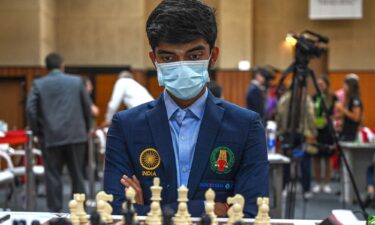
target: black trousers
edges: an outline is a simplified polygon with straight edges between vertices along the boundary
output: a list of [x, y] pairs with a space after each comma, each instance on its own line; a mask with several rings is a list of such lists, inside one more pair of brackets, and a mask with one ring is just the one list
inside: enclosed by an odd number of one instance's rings
[[72, 193], [85, 193], [84, 180], [82, 168], [86, 146], [86, 143], [80, 143], [78, 144], [71, 144], [62, 146], [52, 147], [48, 147], [44, 149], [43, 154], [45, 169], [45, 176], [47, 201], [47, 205], [50, 211], [55, 212], [60, 212], [63, 208], [63, 189], [62, 176], [63, 166], [66, 165], [68, 169], [72, 183]]

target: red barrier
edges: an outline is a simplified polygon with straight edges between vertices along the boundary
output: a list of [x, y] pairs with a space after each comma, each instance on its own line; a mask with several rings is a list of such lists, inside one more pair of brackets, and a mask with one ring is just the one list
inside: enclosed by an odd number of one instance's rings
[[26, 131], [24, 130], [17, 130], [15, 131], [10, 131], [6, 133], [4, 137], [0, 137], [0, 144], [23, 144], [27, 142], [27, 138]]

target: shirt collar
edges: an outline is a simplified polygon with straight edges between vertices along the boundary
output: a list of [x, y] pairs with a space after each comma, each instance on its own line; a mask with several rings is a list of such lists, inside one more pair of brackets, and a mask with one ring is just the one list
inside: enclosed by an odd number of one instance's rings
[[50, 71], [50, 74], [58, 74], [62, 72], [60, 69], [54, 69]]
[[[193, 104], [186, 108], [187, 109], [189, 109], [197, 118], [201, 120], [203, 117], [205, 106], [206, 100], [208, 96], [208, 92], [206, 87], [204, 94], [193, 103]], [[174, 101], [166, 90], [164, 90], [164, 94], [163, 95], [164, 101], [166, 108], [168, 119], [170, 120], [174, 113], [179, 109], [181, 109]]]

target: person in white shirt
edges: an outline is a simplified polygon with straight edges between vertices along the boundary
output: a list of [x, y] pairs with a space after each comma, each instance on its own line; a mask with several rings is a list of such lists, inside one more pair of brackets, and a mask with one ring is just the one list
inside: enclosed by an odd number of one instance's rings
[[133, 79], [133, 75], [128, 71], [124, 71], [119, 74], [119, 78], [116, 82], [114, 86], [110, 102], [108, 104], [107, 110], [104, 123], [102, 125], [107, 126], [105, 125], [110, 125], [113, 115], [117, 112], [122, 100], [128, 109], [132, 108], [144, 103], [154, 100], [154, 99], [147, 90], [147, 89]]

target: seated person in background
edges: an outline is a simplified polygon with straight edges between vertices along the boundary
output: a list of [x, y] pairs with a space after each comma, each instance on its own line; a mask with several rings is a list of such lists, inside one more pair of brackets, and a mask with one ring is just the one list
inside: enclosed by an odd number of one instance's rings
[[147, 21], [146, 29], [151, 49], [149, 55], [157, 70], [159, 85], [164, 86], [165, 90], [155, 101], [115, 114], [108, 132], [104, 177], [104, 191], [114, 195], [113, 207], [115, 215], [119, 213], [125, 197], [125, 189], [131, 187], [136, 190], [136, 211], [142, 216], [149, 211], [151, 193], [150, 188], [153, 184], [153, 177], [160, 177], [162, 192], [162, 207], [170, 207], [175, 210], [177, 206], [177, 190], [180, 185], [188, 186], [188, 207], [192, 216], [201, 216], [204, 211], [205, 192], [211, 186], [216, 193], [215, 213], [220, 216], [226, 216], [228, 208], [226, 198], [241, 193], [245, 199], [244, 214], [248, 217], [255, 217], [257, 210], [256, 197], [268, 196], [268, 163], [264, 129], [258, 114], [215, 97], [207, 90], [208, 68], [215, 65], [220, 50], [215, 46], [217, 28], [214, 10], [198, 0], [170, 0], [161, 2], [150, 15]]
[[108, 126], [110, 123], [114, 114], [116, 113], [122, 100], [128, 109], [135, 107], [144, 103], [152, 101], [154, 99], [147, 90], [147, 89], [133, 79], [133, 75], [128, 71], [124, 71], [119, 74], [119, 77], [114, 86], [112, 93], [111, 99], [108, 105], [107, 111], [105, 116], [105, 120], [102, 124], [102, 126]]

